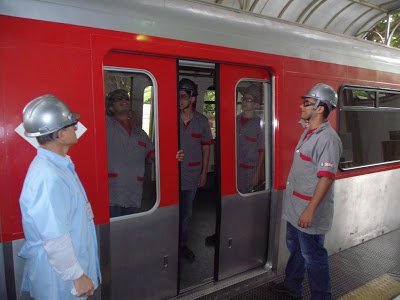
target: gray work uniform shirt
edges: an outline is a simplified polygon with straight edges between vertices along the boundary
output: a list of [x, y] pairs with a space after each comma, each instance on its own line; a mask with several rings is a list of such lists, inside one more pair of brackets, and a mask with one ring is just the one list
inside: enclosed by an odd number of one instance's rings
[[237, 131], [237, 184], [239, 192], [248, 194], [253, 187], [251, 181], [257, 168], [257, 164], [260, 153], [265, 153], [265, 140], [263, 123], [260, 117], [256, 116], [250, 119], [246, 118], [239, 114], [236, 121]]
[[325, 234], [331, 227], [332, 223], [334, 206], [333, 199], [333, 183], [315, 211], [312, 222], [311, 227], [305, 229], [298, 226], [298, 221], [300, 216], [311, 200], [320, 177], [328, 177], [334, 179], [337, 171], [339, 161], [342, 151], [342, 144], [337, 134], [331, 127], [329, 122], [325, 122], [309, 135], [307, 129], [304, 131], [296, 147], [292, 166], [289, 174], [285, 193], [283, 209], [283, 218], [289, 222], [299, 230], [311, 234]]
[[130, 134], [117, 120], [111, 117], [107, 116], [106, 122], [107, 130], [108, 169], [109, 205], [114, 206], [131, 207], [140, 208], [141, 204], [145, 167], [145, 159], [150, 157], [154, 150], [154, 146], [145, 131], [140, 128], [133, 126]]
[[196, 190], [198, 186], [200, 176], [202, 168], [203, 159], [202, 148], [203, 145], [209, 145], [213, 144], [213, 139], [208, 120], [205, 116], [195, 111], [193, 117], [186, 126], [180, 117], [180, 147], [184, 152], [184, 159], [181, 165], [181, 190]]

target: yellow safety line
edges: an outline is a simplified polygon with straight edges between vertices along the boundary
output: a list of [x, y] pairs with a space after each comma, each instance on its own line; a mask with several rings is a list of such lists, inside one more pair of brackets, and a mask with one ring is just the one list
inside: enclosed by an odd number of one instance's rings
[[387, 274], [385, 274], [367, 283], [359, 288], [352, 291], [342, 296], [337, 299], [344, 300], [389, 300], [400, 294], [400, 282], [396, 281], [394, 278]]

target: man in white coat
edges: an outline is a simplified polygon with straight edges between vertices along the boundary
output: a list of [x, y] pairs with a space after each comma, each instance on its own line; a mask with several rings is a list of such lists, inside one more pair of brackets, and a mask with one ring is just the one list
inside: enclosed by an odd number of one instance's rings
[[76, 126], [79, 115], [70, 111], [63, 102], [52, 95], [44, 95], [33, 100], [26, 105], [23, 112], [23, 123], [26, 136], [36, 137], [40, 145], [27, 173], [20, 198], [20, 202], [25, 242], [18, 255], [26, 260], [21, 290], [30, 293], [31, 297], [42, 300], [47, 299], [75, 299], [92, 295], [98, 286], [101, 277], [99, 263], [97, 243], [92, 210], [84, 189], [75, 171], [73, 163], [67, 154], [70, 147], [77, 143]]

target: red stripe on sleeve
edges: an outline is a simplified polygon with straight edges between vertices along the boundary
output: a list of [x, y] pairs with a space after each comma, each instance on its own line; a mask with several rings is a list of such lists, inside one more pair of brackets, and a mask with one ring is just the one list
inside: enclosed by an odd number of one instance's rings
[[142, 147], [146, 147], [146, 143], [142, 141], [138, 141], [138, 145]]
[[327, 171], [319, 171], [317, 174], [318, 177], [327, 177], [333, 180], [335, 180], [336, 175], [334, 173]]
[[211, 140], [207, 141], [201, 142], [201, 145], [210, 145], [214, 144], [214, 140]]

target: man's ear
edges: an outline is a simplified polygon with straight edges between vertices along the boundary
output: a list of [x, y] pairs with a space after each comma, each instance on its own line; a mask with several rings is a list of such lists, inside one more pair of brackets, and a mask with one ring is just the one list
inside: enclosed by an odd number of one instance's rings
[[317, 113], [323, 114], [325, 109], [325, 107], [323, 106], [318, 106], [316, 112], [317, 110]]
[[64, 136], [65, 130], [61, 130], [63, 129], [57, 131], [56, 139], [57, 138], [62, 138]]

